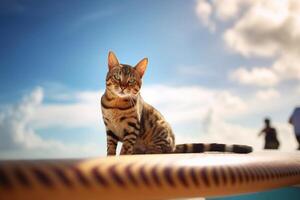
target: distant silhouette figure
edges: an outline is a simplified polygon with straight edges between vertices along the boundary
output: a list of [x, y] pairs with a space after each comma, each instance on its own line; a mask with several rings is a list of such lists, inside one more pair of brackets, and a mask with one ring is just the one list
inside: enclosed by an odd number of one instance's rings
[[265, 144], [264, 149], [278, 149], [279, 145], [279, 142], [277, 138], [277, 132], [275, 128], [271, 127], [270, 123], [270, 119], [267, 118], [263, 121], [265, 122], [265, 126], [260, 132], [258, 136], [262, 136], [260, 135], [265, 134]]
[[299, 145], [298, 148], [299, 151], [300, 149], [300, 107], [296, 107], [293, 112], [289, 120], [289, 123], [292, 124], [294, 128], [294, 132]]

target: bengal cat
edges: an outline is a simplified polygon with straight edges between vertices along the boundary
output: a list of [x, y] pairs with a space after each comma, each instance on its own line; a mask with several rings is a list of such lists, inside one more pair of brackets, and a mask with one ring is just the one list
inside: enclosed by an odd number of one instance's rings
[[212, 143], [208, 144], [200, 143], [176, 145], [174, 135], [170, 125], [164, 118], [160, 112], [143, 100], [140, 94], [140, 90], [142, 85], [142, 78], [147, 67], [148, 62], [147, 58], [142, 59], [135, 67], [125, 64], [120, 64], [117, 58], [113, 52], [109, 52], [108, 59], [108, 72], [106, 78], [106, 89], [101, 99], [101, 106], [104, 123], [106, 127], [107, 141], [107, 155], [116, 155], [117, 142], [122, 142], [121, 155], [128, 154], [146, 154], [169, 153], [194, 153], [208, 151], [220, 151], [225, 152], [248, 153], [252, 151], [251, 147], [243, 145], [229, 145]]

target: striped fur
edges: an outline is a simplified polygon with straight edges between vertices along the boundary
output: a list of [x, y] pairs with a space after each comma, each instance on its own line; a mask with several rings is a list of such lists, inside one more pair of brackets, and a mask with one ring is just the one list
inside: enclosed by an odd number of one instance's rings
[[193, 143], [189, 144], [180, 144], [176, 145], [176, 149], [175, 149], [174, 153], [199, 153], [211, 151], [218, 152], [224, 152], [243, 153], [248, 153], [252, 152], [252, 148], [251, 146], [243, 145], [236, 145], [238, 144], [231, 145], [215, 143]]
[[139, 92], [142, 84], [142, 78], [147, 66], [148, 60], [145, 58], [134, 67], [124, 64], [120, 64], [114, 53], [110, 51], [108, 58], [108, 64], [109, 70], [106, 79], [106, 89], [101, 99], [101, 107], [104, 123], [106, 127], [107, 141], [107, 155], [116, 155], [116, 149], [118, 142], [122, 142], [121, 155], [126, 154], [144, 154], [167, 153], [195, 153], [207, 151], [219, 151], [228, 152], [247, 153], [251, 151], [251, 147], [239, 145], [234, 145], [230, 146], [222, 144], [204, 144], [200, 143], [175, 145], [175, 138], [171, 128], [160, 112], [150, 105], [144, 102]]

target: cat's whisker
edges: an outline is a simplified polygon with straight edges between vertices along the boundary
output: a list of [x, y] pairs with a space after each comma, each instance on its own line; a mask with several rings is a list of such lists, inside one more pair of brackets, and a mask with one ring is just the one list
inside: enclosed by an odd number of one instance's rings
[[137, 105], [136, 104], [136, 103], [133, 98], [134, 97], [130, 97], [132, 100], [133, 106]]
[[133, 98], [130, 96], [129, 95], [130, 105], [130, 106], [134, 107], [135, 105]]

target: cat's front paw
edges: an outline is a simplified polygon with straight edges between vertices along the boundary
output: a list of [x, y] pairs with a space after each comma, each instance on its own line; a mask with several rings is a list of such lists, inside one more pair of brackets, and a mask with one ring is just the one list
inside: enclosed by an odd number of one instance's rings
[[133, 154], [133, 149], [131, 148], [122, 147], [120, 154], [121, 155], [129, 155]]

